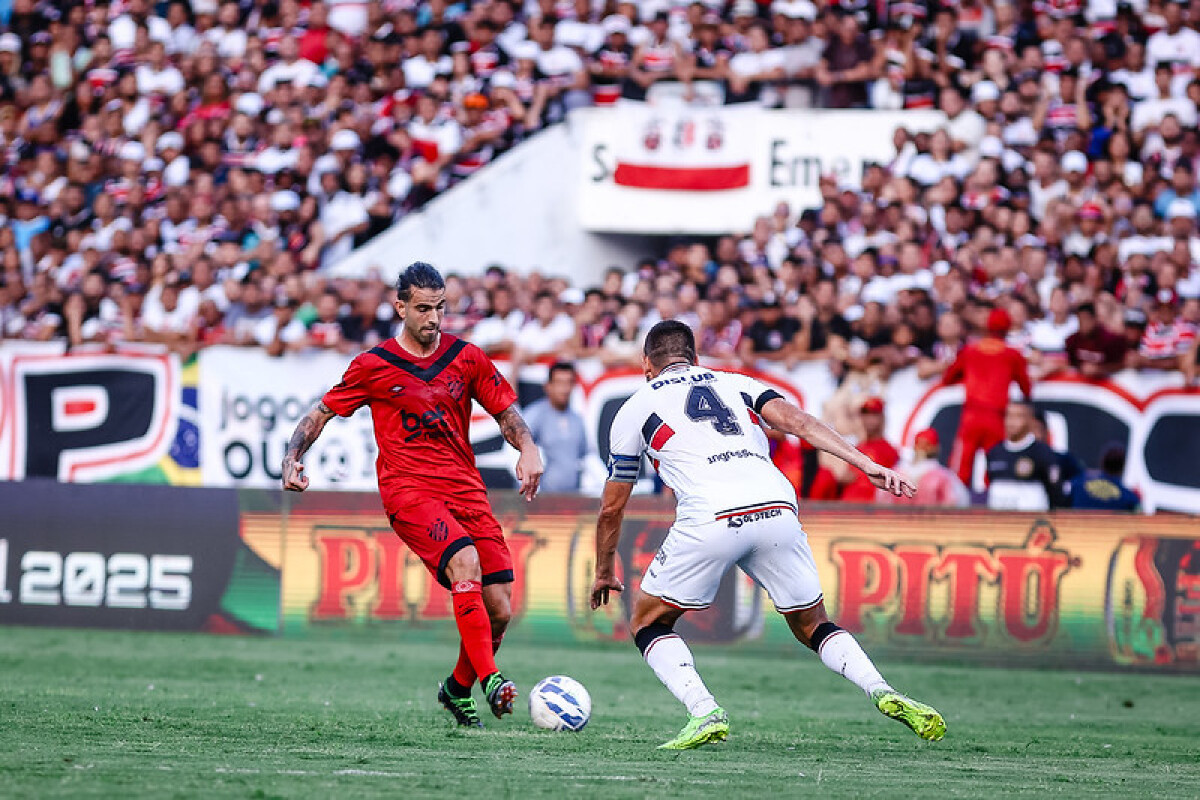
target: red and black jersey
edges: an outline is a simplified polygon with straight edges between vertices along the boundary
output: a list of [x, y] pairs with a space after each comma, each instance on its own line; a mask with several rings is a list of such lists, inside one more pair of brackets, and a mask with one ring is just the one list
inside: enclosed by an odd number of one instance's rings
[[485, 492], [468, 435], [472, 400], [478, 401], [489, 414], [496, 415], [516, 402], [516, 393], [480, 348], [443, 332], [437, 350], [426, 358], [414, 358], [393, 338], [353, 359], [341, 382], [324, 395], [323, 403], [340, 416], [348, 416], [364, 405], [370, 405], [379, 453], [376, 464], [379, 486], [387, 506], [389, 496], [414, 491], [437, 495], [460, 495], [474, 491]]

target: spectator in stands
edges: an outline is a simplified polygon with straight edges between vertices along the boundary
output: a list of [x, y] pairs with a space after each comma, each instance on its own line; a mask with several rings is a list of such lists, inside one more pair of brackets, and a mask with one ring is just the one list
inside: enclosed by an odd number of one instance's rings
[[[885, 419], [884, 414], [884, 403], [879, 397], [870, 397], [859, 408], [863, 437], [857, 444], [858, 449], [882, 465], [888, 465], [889, 470], [899, 463], [900, 457], [895, 447], [884, 438]], [[844, 483], [839, 497], [843, 502], [870, 503], [876, 500], [877, 494], [874, 485], [858, 471], [847, 471], [848, 481]]]
[[1036, 438], [1033, 431], [1034, 411], [1031, 401], [1021, 400], [1009, 403], [1004, 415], [1004, 439], [987, 451], [988, 507], [995, 510], [1048, 511], [1060, 480], [1058, 460], [1051, 449]]
[[1124, 448], [1115, 445], [1107, 448], [1102, 455], [1099, 470], [1090, 470], [1073, 483], [1070, 498], [1070, 506], [1077, 509], [1093, 510], [1124, 511], [1132, 512], [1140, 509], [1140, 498], [1121, 481], [1125, 469], [1126, 455]]
[[861, 32], [856, 15], [835, 6], [836, 11], [826, 11], [826, 25], [833, 31], [816, 72], [817, 83], [826, 88], [826, 106], [832, 108], [865, 108], [868, 100], [868, 82], [877, 77], [873, 70], [874, 49], [866, 35]]
[[795, 339], [800, 327], [800, 322], [795, 318], [784, 315], [780, 300], [771, 293], [758, 303], [756, 318], [748, 327], [738, 346], [738, 355], [743, 364], [752, 365], [759, 361], [776, 362], [790, 368], [796, 363], [795, 348]]
[[541, 487], [546, 492], [575, 492], [579, 491], [584, 459], [589, 451], [586, 428], [580, 415], [570, 408], [570, 397], [577, 383], [577, 372], [571, 363], [559, 361], [551, 365], [544, 388], [545, 397], [529, 406], [524, 413], [535, 442], [542, 451], [546, 469]]
[[917, 433], [914, 439], [912, 463], [899, 467], [907, 479], [917, 487], [916, 492], [912, 498], [895, 498], [889, 494], [886, 498], [894, 503], [908, 505], [961, 508], [970, 506], [970, 493], [956, 474], [938, 461], [939, 437], [935, 429], [929, 428]]
[[1088, 302], [1077, 306], [1075, 316], [1078, 322], [1078, 329], [1066, 338], [1065, 347], [1070, 366], [1086, 378], [1093, 380], [1104, 380], [1125, 366], [1126, 344], [1122, 337], [1110, 331], [1098, 321], [1094, 303]]

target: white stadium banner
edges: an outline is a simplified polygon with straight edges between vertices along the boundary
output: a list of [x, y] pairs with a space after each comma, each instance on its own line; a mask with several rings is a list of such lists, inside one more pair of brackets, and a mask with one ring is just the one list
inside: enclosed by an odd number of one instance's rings
[[821, 175], [834, 175], [840, 183], [859, 184], [866, 163], [889, 163], [895, 156], [893, 133], [900, 126], [912, 131], [933, 131], [946, 122], [943, 113], [935, 111], [827, 111], [767, 110], [752, 106], [698, 107], [621, 103], [614, 107], [584, 110], [572, 116], [571, 124], [580, 126], [581, 159], [579, 213], [581, 226], [593, 232], [723, 234], [733, 230], [749, 231], [756, 217], [770, 213], [778, 202], [787, 202], [795, 209], [817, 208], [821, 203], [818, 181]]

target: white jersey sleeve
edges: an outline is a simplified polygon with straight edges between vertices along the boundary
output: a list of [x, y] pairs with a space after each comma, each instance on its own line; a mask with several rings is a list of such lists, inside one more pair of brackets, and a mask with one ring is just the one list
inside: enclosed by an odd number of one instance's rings
[[611, 426], [609, 448], [608, 479], [615, 482], [637, 483], [641, 461], [645, 448], [641, 430], [643, 422], [639, 413], [640, 403], [635, 401], [640, 396], [636, 394], [621, 407]]

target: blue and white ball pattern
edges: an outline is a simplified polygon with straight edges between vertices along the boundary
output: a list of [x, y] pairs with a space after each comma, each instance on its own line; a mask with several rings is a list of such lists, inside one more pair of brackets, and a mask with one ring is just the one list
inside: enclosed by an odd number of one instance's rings
[[559, 731], [578, 731], [584, 728], [589, 721], [592, 706], [590, 696], [584, 686], [572, 678], [560, 675], [547, 677], [534, 686], [529, 696], [530, 715], [535, 725], [544, 729]]

